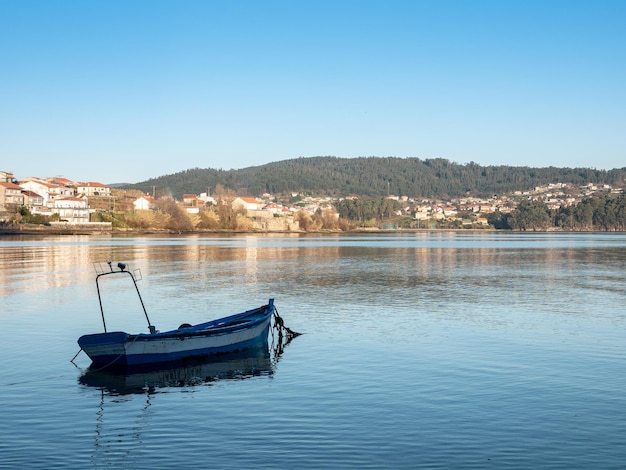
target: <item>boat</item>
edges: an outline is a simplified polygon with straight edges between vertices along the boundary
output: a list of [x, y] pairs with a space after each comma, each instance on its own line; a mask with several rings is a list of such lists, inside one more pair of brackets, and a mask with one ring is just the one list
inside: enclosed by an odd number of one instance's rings
[[[131, 271], [125, 263], [109, 261], [105, 264], [96, 262], [96, 284], [104, 332], [84, 335], [77, 340], [80, 348], [72, 363], [81, 351], [85, 352], [92, 362], [91, 368], [122, 368], [148, 366], [167, 363], [194, 364], [214, 360], [224, 360], [228, 355], [236, 354], [265, 346], [268, 340], [268, 334], [274, 317], [273, 325], [279, 330], [280, 336], [285, 330], [289, 336], [298, 335], [284, 326], [283, 320], [279, 316], [272, 297], [265, 305], [233, 315], [194, 325], [182, 324], [175, 330], [160, 332], [151, 323], [137, 284], [141, 277], [140, 270]], [[113, 275], [122, 276], [128, 275], [133, 283], [147, 321], [149, 333], [130, 334], [122, 331], [107, 332], [107, 329], [99, 283], [101, 277]]]

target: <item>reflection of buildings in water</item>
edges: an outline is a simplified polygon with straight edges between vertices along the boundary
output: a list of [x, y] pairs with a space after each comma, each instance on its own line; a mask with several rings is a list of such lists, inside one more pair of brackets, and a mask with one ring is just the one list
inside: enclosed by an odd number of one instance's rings
[[4, 268], [0, 271], [0, 295], [5, 295], [26, 292], [35, 292], [40, 290], [57, 288], [81, 282], [90, 281], [94, 278], [86, 275], [92, 273], [92, 249], [90, 236], [63, 236], [61, 237], [49, 238], [33, 241], [19, 241], [14, 245], [3, 246], [0, 250], [0, 260]]
[[180, 243], [152, 246], [149, 255], [150, 261], [162, 269], [165, 262], [170, 266], [174, 266], [178, 263], [184, 264], [184, 269], [177, 275], [184, 276], [188, 284], [197, 282], [198, 286], [189, 288], [194, 289], [202, 285], [219, 285], [220, 281], [232, 283], [233, 279], [253, 283], [259, 282], [262, 272], [264, 277], [267, 272], [267, 263], [274, 263], [281, 260], [297, 258], [301, 255], [301, 248], [296, 244], [285, 243], [285, 237], [270, 236], [266, 234], [236, 235], [225, 237], [195, 237], [184, 239], [180, 239]]
[[[447, 297], [457, 296], [468, 302], [481, 303], [485, 289], [500, 289], [513, 305], [527, 303], [539, 296], [546, 299], [554, 298], [555, 288], [562, 288], [564, 273], [573, 285], [577, 282], [580, 265], [593, 257], [588, 249], [561, 247], [499, 247], [495, 244], [490, 247], [420, 247], [402, 252], [402, 263], [411, 266], [396, 282], [406, 287], [417, 288], [416, 292], [424, 292], [428, 289], [432, 289], [442, 296]], [[561, 273], [561, 278], [550, 276], [556, 269]]]
[[257, 258], [258, 254], [257, 237], [246, 237], [245, 240], [246, 244], [245, 253], [245, 263], [244, 267], [245, 273], [245, 281], [251, 283], [257, 282], [257, 275], [258, 265]]

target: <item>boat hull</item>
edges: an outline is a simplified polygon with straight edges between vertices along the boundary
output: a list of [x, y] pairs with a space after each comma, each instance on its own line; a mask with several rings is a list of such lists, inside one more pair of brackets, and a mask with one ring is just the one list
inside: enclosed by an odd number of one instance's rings
[[221, 319], [194, 326], [185, 327], [162, 333], [130, 335], [124, 332], [114, 332], [86, 335], [79, 338], [78, 343], [81, 348], [90, 358], [95, 366], [106, 367], [117, 367], [138, 366], [159, 363], [189, 361], [200, 362], [222, 357], [228, 354], [237, 353], [262, 346], [267, 343], [269, 329], [274, 311], [273, 298], [269, 304], [259, 308]]

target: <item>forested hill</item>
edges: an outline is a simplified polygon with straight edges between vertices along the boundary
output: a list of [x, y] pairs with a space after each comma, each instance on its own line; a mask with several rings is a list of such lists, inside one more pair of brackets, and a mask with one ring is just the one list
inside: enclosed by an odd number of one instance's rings
[[188, 193], [212, 192], [218, 184], [235, 191], [240, 195], [256, 196], [264, 193], [283, 194], [294, 192], [319, 195], [346, 196], [352, 195], [377, 197], [389, 194], [414, 197], [443, 198], [472, 194], [477, 196], [508, 193], [517, 190], [525, 190], [549, 183], [598, 184], [609, 184], [615, 187], [624, 187], [626, 176], [626, 167], [607, 171], [584, 168], [558, 168], [554, 167], [538, 168], [503, 166], [482, 166], [472, 162], [464, 165], [451, 162], [445, 159], [430, 159], [383, 157], [340, 158], [334, 157], [310, 157], [286, 160], [237, 170], [205, 169], [196, 168], [130, 185], [125, 187], [150, 192], [156, 187], [157, 196], [167, 191], [177, 198]]

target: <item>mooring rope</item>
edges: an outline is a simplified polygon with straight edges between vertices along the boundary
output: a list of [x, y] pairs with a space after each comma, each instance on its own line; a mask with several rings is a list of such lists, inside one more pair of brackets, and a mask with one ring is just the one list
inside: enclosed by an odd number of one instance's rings
[[301, 333], [296, 332], [285, 326], [284, 321], [280, 316], [278, 312], [278, 309], [275, 307], [274, 311], [275, 327], [277, 326], [278, 331], [280, 336], [281, 334], [282, 336], [282, 330], [284, 330], [290, 338], [293, 338], [297, 336], [301, 335]]
[[81, 347], [78, 352], [76, 354], [70, 361], [70, 362], [74, 363], [74, 361], [79, 354], [83, 351]]

